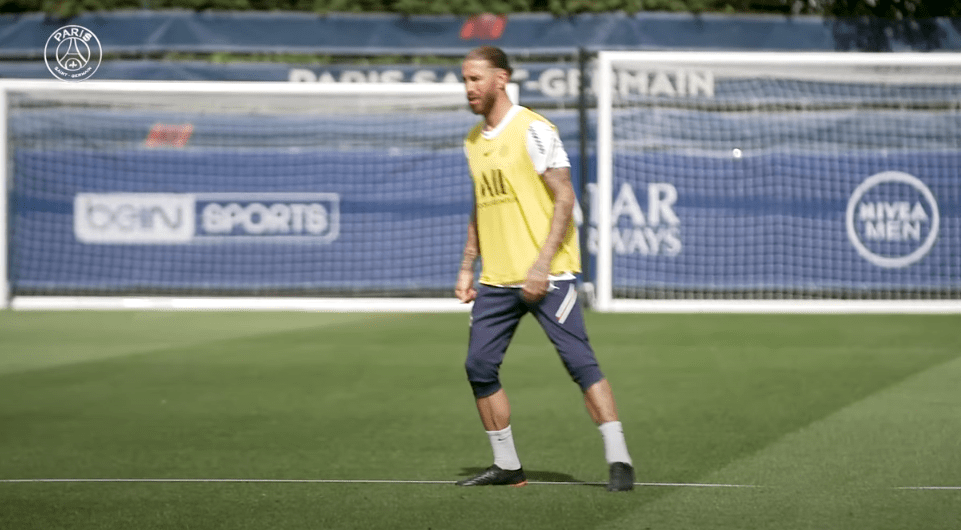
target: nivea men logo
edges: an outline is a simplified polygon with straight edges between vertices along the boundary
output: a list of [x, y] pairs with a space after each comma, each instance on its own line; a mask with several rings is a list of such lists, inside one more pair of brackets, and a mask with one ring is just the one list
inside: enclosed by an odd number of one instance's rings
[[192, 196], [180, 194], [130, 194], [122, 193], [104, 194], [80, 193], [74, 197], [74, 232], [78, 241], [85, 243], [165, 244], [189, 242], [194, 235], [194, 202]]
[[340, 222], [339, 195], [332, 193], [265, 193], [195, 194], [121, 193], [103, 194], [81, 193], [74, 198], [74, 233], [79, 242], [91, 244], [159, 244], [214, 243], [243, 241], [305, 243], [328, 243], [338, 238]]
[[862, 257], [877, 266], [887, 268], [900, 268], [909, 266], [919, 261], [931, 250], [937, 239], [940, 222], [938, 205], [933, 194], [921, 180], [909, 174], [896, 171], [887, 171], [869, 177], [856, 188], [849, 200], [846, 213], [846, 226], [849, 240]]
[[210, 194], [196, 195], [198, 218], [197, 238], [219, 240], [248, 240], [327, 243], [336, 239], [339, 234], [340, 220], [339, 195], [334, 193], [232, 193], [228, 194]]

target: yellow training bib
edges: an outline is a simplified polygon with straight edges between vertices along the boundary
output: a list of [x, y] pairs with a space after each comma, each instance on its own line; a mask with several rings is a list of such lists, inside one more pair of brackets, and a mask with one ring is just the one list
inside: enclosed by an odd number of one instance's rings
[[[549, 233], [555, 203], [549, 189], [535, 170], [526, 146], [527, 130], [533, 121], [538, 120], [553, 125], [535, 112], [522, 108], [494, 139], [487, 139], [482, 136], [483, 122], [472, 129], [465, 139], [465, 149], [474, 185], [477, 211], [477, 224], [482, 265], [481, 282], [490, 285], [510, 285], [523, 283]], [[580, 259], [577, 231], [572, 219], [563, 241], [551, 264], [551, 274], [580, 271]]]

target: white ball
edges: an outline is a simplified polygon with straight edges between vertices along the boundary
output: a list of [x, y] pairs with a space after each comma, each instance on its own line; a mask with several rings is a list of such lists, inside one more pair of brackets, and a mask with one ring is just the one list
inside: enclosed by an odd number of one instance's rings
[[732, 157], [735, 158], [741, 158], [742, 154], [742, 152], [740, 149], [736, 148], [735, 147], [732, 151]]

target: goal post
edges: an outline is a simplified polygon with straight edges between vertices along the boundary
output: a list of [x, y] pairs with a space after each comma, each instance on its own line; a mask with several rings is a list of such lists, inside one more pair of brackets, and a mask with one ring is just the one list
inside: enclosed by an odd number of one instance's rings
[[957, 54], [915, 53], [649, 52], [607, 51], [598, 53], [595, 87], [597, 98], [597, 179], [592, 199], [591, 240], [596, 242], [595, 308], [602, 311], [727, 312], [961, 312], [961, 58]]
[[[5, 80], [0, 81], [0, 176], [6, 184], [0, 219], [3, 255], [0, 261], [2, 305], [19, 309], [243, 309], [340, 311], [467, 311], [452, 295], [473, 195], [463, 152], [463, 137], [478, 118], [469, 112], [461, 84], [208, 82]], [[516, 102], [519, 87], [511, 85], [508, 92]]]
[[0, 288], [0, 310], [9, 307], [10, 293], [8, 277], [8, 206], [9, 200], [8, 195], [10, 178], [7, 171], [8, 148], [7, 135], [7, 96], [5, 90], [0, 90], [0, 156], [3, 160], [0, 164], [0, 183], [3, 187], [0, 193], [0, 250]]

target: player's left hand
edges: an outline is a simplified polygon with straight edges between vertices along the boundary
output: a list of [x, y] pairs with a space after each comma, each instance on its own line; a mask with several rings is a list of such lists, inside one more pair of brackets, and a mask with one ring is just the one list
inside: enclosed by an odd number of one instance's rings
[[522, 296], [525, 301], [532, 304], [538, 302], [546, 295], [549, 285], [549, 271], [548, 267], [535, 263], [529, 270], [526, 280], [522, 288]]

